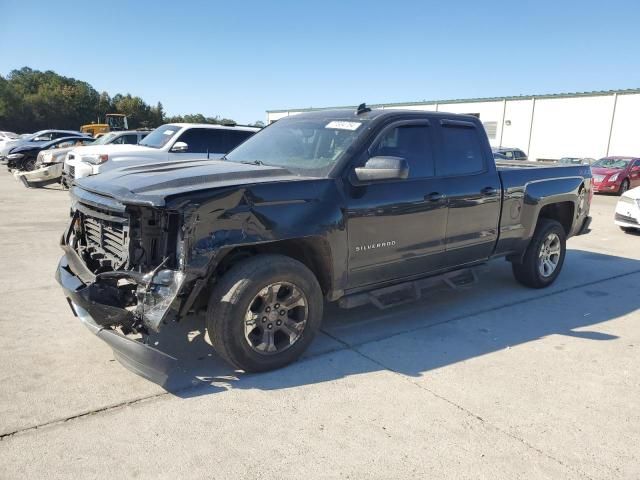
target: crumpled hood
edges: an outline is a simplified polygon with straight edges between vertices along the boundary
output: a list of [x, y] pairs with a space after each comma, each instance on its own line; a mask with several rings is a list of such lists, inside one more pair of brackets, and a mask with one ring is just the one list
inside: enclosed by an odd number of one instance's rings
[[188, 192], [248, 184], [297, 180], [305, 179], [279, 167], [244, 164], [221, 160], [204, 160], [196, 161], [182, 160], [174, 162], [164, 162], [126, 167], [79, 179], [75, 182], [80, 188], [95, 193], [111, 197], [123, 203], [154, 206], [164, 206], [167, 198]]

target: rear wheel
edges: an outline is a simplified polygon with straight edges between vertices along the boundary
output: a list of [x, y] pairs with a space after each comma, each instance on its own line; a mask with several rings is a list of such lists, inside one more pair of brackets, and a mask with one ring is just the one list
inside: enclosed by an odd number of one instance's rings
[[259, 255], [240, 262], [224, 274], [212, 291], [207, 312], [207, 326], [210, 339], [217, 353], [230, 364], [248, 372], [266, 371], [282, 367], [297, 359], [311, 343], [321, 324], [323, 305], [322, 292], [314, 274], [303, 264], [289, 257], [278, 255]]
[[553, 283], [562, 269], [566, 252], [566, 235], [564, 229], [560, 223], [554, 220], [544, 218], [539, 220], [536, 230], [524, 256], [522, 263], [512, 263], [512, 269], [516, 280], [526, 286], [533, 288], [545, 288]]

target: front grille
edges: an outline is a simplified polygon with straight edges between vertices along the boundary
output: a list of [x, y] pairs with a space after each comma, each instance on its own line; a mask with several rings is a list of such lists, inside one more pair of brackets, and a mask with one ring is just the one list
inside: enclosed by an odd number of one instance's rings
[[600, 183], [604, 180], [605, 176], [603, 175], [593, 174], [593, 179], [595, 183]]
[[75, 177], [75, 166], [69, 164], [68, 173], [70, 179], [74, 179]]
[[635, 224], [637, 225], [639, 224], [637, 220], [635, 218], [617, 213], [615, 215], [615, 220], [631, 224]]
[[105, 254], [106, 258], [112, 261], [114, 268], [121, 265], [127, 260], [127, 235], [123, 224], [92, 217], [83, 216], [83, 225], [87, 247], [94, 251]]

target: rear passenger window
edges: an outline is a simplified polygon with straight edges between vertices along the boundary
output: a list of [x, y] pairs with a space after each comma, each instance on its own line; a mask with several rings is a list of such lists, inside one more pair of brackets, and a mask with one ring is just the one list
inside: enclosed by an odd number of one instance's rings
[[437, 167], [437, 176], [454, 176], [481, 172], [485, 168], [483, 151], [476, 128], [453, 125], [442, 125], [443, 156], [439, 160]]
[[433, 177], [435, 172], [434, 158], [431, 137], [431, 131], [429, 127], [425, 125], [404, 125], [393, 128], [387, 132], [372, 150], [372, 156], [389, 156], [400, 157], [406, 159], [409, 165], [409, 178], [416, 178]]
[[210, 153], [225, 154], [229, 152], [245, 140], [251, 136], [253, 132], [248, 131], [224, 129], [212, 129], [208, 131], [207, 139]]

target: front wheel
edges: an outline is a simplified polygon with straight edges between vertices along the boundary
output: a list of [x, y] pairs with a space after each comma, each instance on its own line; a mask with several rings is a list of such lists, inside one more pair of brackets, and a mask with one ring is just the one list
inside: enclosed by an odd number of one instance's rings
[[247, 372], [259, 372], [280, 368], [296, 360], [308, 347], [320, 327], [323, 309], [322, 291], [313, 273], [303, 264], [289, 257], [269, 254], [256, 256], [239, 262], [220, 278], [211, 295], [207, 311], [207, 325], [209, 337], [217, 353], [230, 364]]
[[618, 192], [618, 195], [621, 195], [628, 191], [630, 187], [630, 184], [628, 179], [625, 179], [622, 183]]
[[531, 241], [525, 253], [522, 263], [512, 263], [513, 273], [517, 281], [526, 286], [533, 288], [545, 288], [553, 283], [562, 269], [566, 252], [566, 235], [564, 229], [560, 223], [554, 220], [544, 218], [539, 221]]

